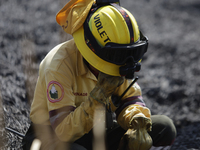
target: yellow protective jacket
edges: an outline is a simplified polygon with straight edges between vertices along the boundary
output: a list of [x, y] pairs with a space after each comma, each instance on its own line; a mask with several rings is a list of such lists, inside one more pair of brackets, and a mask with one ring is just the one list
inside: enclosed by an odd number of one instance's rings
[[[37, 82], [33, 101], [31, 107], [30, 117], [32, 122], [36, 124], [51, 125], [55, 132], [58, 137], [61, 141], [72, 142], [78, 139], [90, 131], [93, 127], [93, 119], [92, 114], [86, 114], [84, 110], [90, 109], [88, 105], [84, 105], [88, 100], [89, 94], [94, 87], [97, 82], [97, 78], [95, 76], [88, 68], [85, 64], [82, 56], [78, 50], [73, 39], [57, 46], [50, 51], [43, 60], [40, 65], [39, 72], [39, 76]], [[116, 112], [117, 116], [118, 123], [125, 129], [129, 129], [129, 122], [131, 118], [135, 115], [144, 116], [150, 118], [150, 112], [148, 108], [146, 108], [144, 103], [142, 99], [141, 92], [139, 85], [135, 83], [126, 94], [121, 102], [121, 104], [117, 109], [113, 104], [111, 100], [111, 107], [113, 112]], [[125, 90], [129, 84], [126, 79], [125, 82], [116, 90], [114, 94], [120, 96]]]

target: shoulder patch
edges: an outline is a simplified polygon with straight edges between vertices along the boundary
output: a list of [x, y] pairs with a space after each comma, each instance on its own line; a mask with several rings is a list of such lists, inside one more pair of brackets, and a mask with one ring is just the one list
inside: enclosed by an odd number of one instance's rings
[[48, 100], [52, 103], [58, 102], [62, 100], [64, 96], [64, 89], [62, 85], [58, 82], [56, 81], [50, 81], [47, 87], [47, 94]]

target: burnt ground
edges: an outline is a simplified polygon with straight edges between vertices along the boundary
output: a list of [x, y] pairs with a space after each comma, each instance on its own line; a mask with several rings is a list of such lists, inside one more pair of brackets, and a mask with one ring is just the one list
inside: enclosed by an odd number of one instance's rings
[[[200, 53], [200, 38], [199, 40], [200, 30], [199, 26], [200, 22], [200, 0], [175, 0], [171, 1], [157, 0], [152, 1], [148, 0], [129, 0], [121, 1], [121, 5], [131, 11], [135, 17], [141, 30], [149, 39], [149, 49], [142, 62], [142, 70], [137, 74], [139, 78], [138, 82], [142, 89], [144, 98], [147, 105], [151, 110], [153, 114], [164, 114], [170, 117], [174, 122], [178, 132], [177, 137], [171, 149], [174, 150], [200, 150], [200, 66], [200, 61], [199, 57]], [[0, 92], [0, 145], [1, 149], [21, 149], [21, 138], [15, 134], [7, 131], [4, 127], [9, 127], [14, 129], [23, 134], [27, 131], [30, 122], [29, 118], [30, 106], [32, 99], [40, 61], [44, 58], [48, 51], [56, 45], [70, 37], [65, 35], [55, 20], [55, 15], [59, 10], [64, 2], [60, 2], [51, 0], [36, 0], [32, 1], [28, 0], [0, 0], [0, 14], [1, 18], [0, 23]]]

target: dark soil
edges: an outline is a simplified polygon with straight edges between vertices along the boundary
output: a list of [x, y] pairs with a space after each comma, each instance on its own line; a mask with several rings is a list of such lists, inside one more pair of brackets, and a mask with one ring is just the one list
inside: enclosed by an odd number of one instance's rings
[[[149, 39], [149, 49], [142, 62], [142, 70], [137, 74], [139, 78], [138, 82], [142, 89], [144, 98], [147, 105], [151, 110], [153, 114], [164, 114], [170, 117], [174, 122], [177, 128], [178, 134], [176, 139], [171, 149], [174, 150], [200, 150], [200, 61], [199, 57], [200, 53], [200, 42], [199, 38], [200, 32], [200, 0], [175, 0], [171, 1], [157, 0], [152, 1], [148, 0], [126, 0], [121, 2], [121, 5], [131, 11], [135, 17], [141, 30]], [[21, 137], [6, 130], [5, 127], [9, 127], [14, 129], [23, 134], [27, 131], [30, 122], [29, 118], [30, 106], [32, 99], [36, 82], [39, 64], [46, 54], [56, 45], [70, 38], [62, 31], [60, 26], [56, 23], [55, 16], [65, 2], [49, 0], [4, 0], [0, 0], [0, 13], [1, 17], [0, 26], [0, 103], [0, 145], [1, 149], [21, 149]]]

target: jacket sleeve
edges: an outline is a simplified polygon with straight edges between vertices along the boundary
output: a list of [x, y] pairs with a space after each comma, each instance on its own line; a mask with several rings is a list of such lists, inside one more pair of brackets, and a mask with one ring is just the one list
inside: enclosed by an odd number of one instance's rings
[[[112, 110], [115, 111], [119, 125], [126, 130], [130, 127], [130, 120], [134, 117], [146, 117], [150, 119], [151, 114], [150, 110], [146, 107], [145, 103], [143, 100], [141, 91], [140, 87], [136, 82], [127, 92], [124, 96], [120, 102], [118, 107], [115, 107], [113, 103], [113, 100], [111, 106], [112, 106]], [[119, 96], [125, 91], [129, 84], [127, 80], [118, 88], [118, 90], [114, 93]]]

